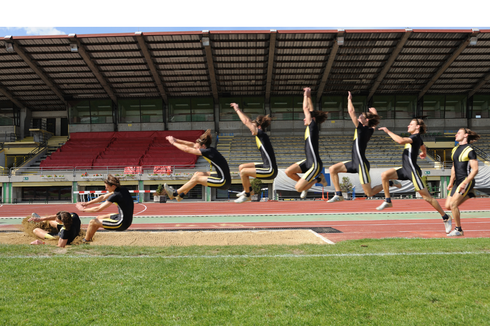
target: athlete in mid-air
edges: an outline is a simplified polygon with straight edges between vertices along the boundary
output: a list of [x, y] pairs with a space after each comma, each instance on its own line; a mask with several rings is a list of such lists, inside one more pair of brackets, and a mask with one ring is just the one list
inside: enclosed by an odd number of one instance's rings
[[[287, 168], [285, 172], [287, 176], [296, 181], [295, 190], [301, 193], [300, 197], [305, 198], [309, 189], [316, 183], [320, 183], [324, 186], [328, 186], [322, 171], [323, 164], [319, 154], [319, 127], [327, 118], [327, 112], [315, 111], [311, 97], [311, 88], [304, 88], [303, 111], [305, 116], [304, 121], [304, 125], [306, 126], [305, 135], [305, 153], [306, 159], [293, 164]], [[300, 179], [298, 173], [305, 173]]]
[[[380, 118], [375, 108], [369, 108], [369, 112], [363, 112], [359, 115], [356, 114], [354, 106], [352, 102], [352, 97], [351, 92], [348, 92], [348, 112], [355, 127], [354, 138], [352, 148], [352, 157], [351, 161], [340, 162], [334, 165], [329, 168], [331, 179], [336, 191], [334, 197], [327, 201], [328, 203], [343, 201], [342, 193], [339, 181], [338, 173], [358, 173], [360, 181], [366, 196], [370, 197], [379, 193], [383, 188], [381, 184], [371, 187], [370, 168], [370, 164], [366, 157], [365, 153], [368, 143], [372, 136], [377, 125], [379, 124]], [[390, 186], [402, 187], [399, 182], [390, 180]]]
[[225, 158], [214, 148], [210, 146], [212, 142], [211, 133], [209, 129], [199, 137], [195, 143], [175, 138], [172, 136], [167, 136], [166, 138], [168, 142], [182, 151], [188, 153], [204, 157], [212, 166], [215, 170], [215, 172], [195, 172], [190, 180], [177, 190], [165, 183], [164, 186], [166, 192], [169, 199], [175, 199], [180, 202], [188, 192], [198, 184], [205, 186], [226, 190], [231, 186], [231, 177], [228, 164]]
[[256, 143], [262, 158], [262, 163], [245, 163], [240, 165], [239, 168], [240, 176], [244, 190], [236, 196], [240, 197], [234, 201], [237, 203], [243, 203], [251, 200], [251, 195], [253, 195], [253, 191], [250, 182], [250, 177], [267, 180], [274, 179], [277, 175], [278, 170], [274, 151], [269, 138], [265, 130], [271, 124], [271, 118], [267, 115], [259, 115], [253, 121], [244, 114], [236, 103], [231, 103], [232, 106], [245, 126], [248, 127], [251, 132], [255, 137]]
[[413, 118], [408, 126], [409, 137], [402, 137], [392, 132], [385, 127], [378, 128], [386, 133], [397, 143], [405, 146], [402, 156], [402, 167], [393, 168], [383, 172], [381, 177], [385, 196], [385, 201], [381, 205], [377, 207], [377, 210], [382, 210], [393, 206], [390, 195], [389, 188], [389, 180], [410, 180], [419, 194], [440, 213], [445, 223], [447, 223], [449, 217], [444, 211], [436, 199], [431, 196], [424, 183], [421, 176], [421, 170], [417, 163], [417, 158], [419, 155], [419, 150], [421, 150], [420, 157], [422, 159], [426, 158], [427, 150], [421, 137], [427, 130], [423, 119]]

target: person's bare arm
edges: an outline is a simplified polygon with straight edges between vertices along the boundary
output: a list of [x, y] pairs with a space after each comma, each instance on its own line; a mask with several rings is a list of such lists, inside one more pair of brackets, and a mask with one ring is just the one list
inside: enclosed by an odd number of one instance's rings
[[246, 116], [241, 110], [236, 103], [231, 103], [230, 106], [234, 108], [235, 111], [238, 115], [243, 124], [248, 127], [254, 137], [256, 134], [257, 136], [258, 130], [257, 126], [253, 123], [251, 119]]
[[88, 202], [81, 202], [81, 205], [85, 207], [93, 204], [105, 201], [112, 193], [107, 193], [109, 194], [106, 194], [99, 196]]
[[454, 162], [453, 165], [451, 169], [451, 174], [449, 183], [447, 187], [448, 190], [451, 190], [454, 184], [455, 178], [455, 173]]
[[309, 88], [304, 88], [303, 110], [304, 112], [305, 117], [305, 121], [308, 125], [310, 124], [312, 119], [311, 115], [311, 111], [313, 111], [313, 110], [312, 106], [310, 109], [310, 105], [308, 100], [311, 95], [311, 89]]
[[63, 239], [59, 238], [59, 240], [57, 246], [63, 248], [67, 245], [68, 239]]
[[421, 145], [421, 148], [420, 146], [421, 154], [420, 152], [419, 156], [421, 159], [425, 159], [427, 155], [427, 149], [425, 145]]
[[94, 207], [88, 208], [81, 205], [81, 203], [78, 203], [76, 206], [79, 211], [84, 212], [99, 212], [105, 209], [111, 205], [113, 203], [109, 201], [106, 201], [100, 205]]
[[167, 140], [170, 141], [168, 142], [179, 149], [184, 152], [196, 155], [201, 156], [202, 154], [200, 150], [193, 147], [195, 143], [185, 142], [193, 145], [191, 146], [187, 145], [189, 144], [184, 144], [180, 142], [178, 142], [175, 138], [171, 136], [167, 136]]
[[402, 137], [392, 132], [385, 127], [381, 127], [377, 129], [383, 131], [386, 133], [396, 142], [399, 144], [403, 145], [408, 143], [412, 143], [413, 142], [411, 138], [407, 137]]
[[193, 147], [195, 143], [187, 141], [175, 138], [172, 136], [167, 136], [166, 138], [171, 144], [176, 143], [187, 146], [188, 147]]
[[56, 219], [56, 215], [48, 215], [44, 217], [33, 217], [29, 218], [28, 222], [40, 222], [45, 221], [54, 220]]
[[359, 121], [358, 123], [358, 118], [356, 115], [355, 109], [352, 102], [352, 95], [350, 91], [348, 93], [348, 112], [355, 127], [356, 128], [358, 127]]

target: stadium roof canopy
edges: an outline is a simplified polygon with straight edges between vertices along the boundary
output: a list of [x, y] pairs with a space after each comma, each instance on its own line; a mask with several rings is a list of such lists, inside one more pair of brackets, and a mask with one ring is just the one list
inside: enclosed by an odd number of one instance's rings
[[0, 101], [10, 100], [20, 107], [27, 107], [34, 111], [52, 110], [65, 110], [70, 102], [82, 99], [111, 99], [117, 103], [118, 99], [160, 97], [167, 103], [169, 98], [176, 97], [212, 96], [216, 99], [226, 96], [262, 96], [268, 101], [271, 96], [300, 95], [303, 87], [310, 86], [319, 101], [321, 95], [345, 94], [347, 90], [366, 95], [370, 99], [373, 95], [388, 94], [415, 94], [420, 98], [426, 94], [465, 94], [469, 96], [490, 91], [490, 30], [419, 30], [401, 29], [397, 30], [310, 30], [159, 32], [151, 33], [5, 37], [0, 39]]

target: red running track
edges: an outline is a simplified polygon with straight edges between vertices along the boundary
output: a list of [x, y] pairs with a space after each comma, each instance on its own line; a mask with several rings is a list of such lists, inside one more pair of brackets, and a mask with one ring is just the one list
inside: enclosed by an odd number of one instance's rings
[[[315, 227], [331, 227], [343, 232], [321, 234], [334, 242], [353, 239], [402, 237], [407, 238], [429, 238], [446, 237], [442, 220], [438, 218], [424, 219], [410, 219], [402, 220], [398, 219], [362, 220], [362, 213], [380, 213], [375, 208], [380, 204], [381, 200], [356, 200], [329, 204], [323, 201], [256, 202], [240, 204], [230, 202], [187, 202], [162, 204], [148, 203], [135, 205], [135, 216], [201, 216], [224, 215], [298, 215], [327, 213], [332, 214], [359, 214], [359, 220], [353, 221], [319, 221], [232, 223], [182, 223], [176, 224], [170, 223], [142, 224], [134, 223], [130, 229], [191, 229], [248, 228]], [[462, 224], [466, 237], [490, 237], [490, 218], [464, 218], [464, 210], [482, 211], [485, 216], [490, 212], [490, 200], [483, 198], [469, 200], [460, 207], [462, 214]], [[50, 204], [46, 205], [24, 204], [0, 205], [0, 217], [24, 217], [35, 211], [41, 215], [52, 214], [61, 210], [76, 211], [75, 204]], [[381, 212], [387, 214], [399, 212], [407, 213], [414, 212], [434, 212], [433, 208], [421, 198], [411, 200], [394, 200], [394, 207]], [[103, 213], [117, 212], [116, 207], [112, 207]], [[93, 216], [93, 213], [79, 213], [81, 217]], [[0, 230], [11, 229], [6, 225], [1, 225]], [[444, 200], [437, 200], [444, 208]]]

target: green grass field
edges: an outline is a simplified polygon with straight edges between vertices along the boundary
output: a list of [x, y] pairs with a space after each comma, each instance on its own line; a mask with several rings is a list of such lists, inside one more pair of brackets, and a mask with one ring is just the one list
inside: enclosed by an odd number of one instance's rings
[[0, 246], [0, 325], [301, 325], [490, 325], [490, 239], [480, 239], [396, 239], [347, 241], [332, 245], [198, 247], [179, 247], [159, 248], [74, 246], [65, 252], [51, 246]]

